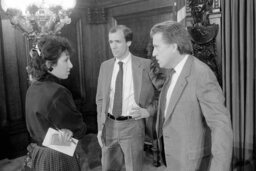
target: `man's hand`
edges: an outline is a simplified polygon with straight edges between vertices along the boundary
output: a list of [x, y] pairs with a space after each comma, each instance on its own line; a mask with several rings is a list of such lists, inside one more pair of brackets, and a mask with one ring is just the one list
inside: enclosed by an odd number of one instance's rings
[[142, 108], [138, 106], [134, 107], [133, 107], [130, 113], [130, 116], [136, 120], [144, 118], [148, 118], [150, 115], [148, 111], [144, 108]]
[[101, 148], [103, 147], [102, 138], [102, 131], [98, 131], [97, 137], [99, 144]]

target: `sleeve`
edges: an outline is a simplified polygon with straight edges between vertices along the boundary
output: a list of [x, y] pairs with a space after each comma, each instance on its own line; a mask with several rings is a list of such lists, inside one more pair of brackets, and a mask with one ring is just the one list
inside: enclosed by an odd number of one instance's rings
[[72, 97], [71, 93], [67, 90], [63, 88], [60, 88], [55, 94], [53, 98], [53, 102], [48, 115], [49, 120], [53, 123], [59, 128], [61, 129], [63, 128], [68, 129], [72, 131], [74, 137], [80, 139], [85, 135], [86, 131], [86, 125], [83, 120], [82, 114], [78, 111]]
[[200, 77], [198, 82], [197, 91], [197, 95], [202, 112], [208, 125], [211, 130], [212, 147], [211, 149], [213, 157], [212, 157], [210, 170], [213, 171], [217, 170], [222, 171], [229, 170], [232, 154], [232, 147], [233, 135], [231, 125], [230, 115], [229, 112], [224, 105], [224, 97], [221, 89], [214, 74], [211, 70], [207, 68], [205, 72], [200, 73]]
[[103, 125], [101, 117], [102, 117], [102, 110], [103, 94], [102, 89], [103, 79], [102, 81], [103, 77], [103, 64], [101, 64], [100, 70], [98, 78], [97, 88], [96, 97], [97, 113], [97, 117], [98, 131], [102, 130], [103, 129]]

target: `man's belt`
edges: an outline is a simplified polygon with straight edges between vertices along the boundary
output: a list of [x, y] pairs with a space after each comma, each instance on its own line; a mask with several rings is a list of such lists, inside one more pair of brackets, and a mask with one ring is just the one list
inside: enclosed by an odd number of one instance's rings
[[132, 116], [123, 116], [115, 117], [112, 115], [108, 113], [107, 115], [110, 119], [114, 120], [121, 121], [132, 119]]

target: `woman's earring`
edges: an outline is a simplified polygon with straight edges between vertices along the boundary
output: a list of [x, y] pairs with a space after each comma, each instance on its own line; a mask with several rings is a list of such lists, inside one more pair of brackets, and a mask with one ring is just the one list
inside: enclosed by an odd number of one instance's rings
[[54, 69], [50, 66], [48, 69], [49, 72], [50, 70], [50, 72]]

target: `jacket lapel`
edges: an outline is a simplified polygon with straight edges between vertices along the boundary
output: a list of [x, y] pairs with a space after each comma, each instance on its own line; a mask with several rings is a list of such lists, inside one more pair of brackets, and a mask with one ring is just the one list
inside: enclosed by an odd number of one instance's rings
[[136, 57], [132, 55], [131, 57], [132, 63], [132, 69], [134, 89], [134, 95], [135, 101], [138, 105], [139, 104], [140, 92], [141, 92], [142, 78], [142, 72], [143, 68], [141, 63], [139, 59], [139, 58]]
[[174, 109], [182, 94], [187, 84], [187, 78], [190, 74], [192, 62], [193, 57], [189, 56], [185, 64], [177, 81], [172, 93], [170, 101], [168, 105], [167, 112], [165, 118], [164, 124], [166, 123], [168, 119], [170, 119], [172, 114], [173, 114]]
[[[162, 107], [160, 107], [162, 102], [160, 99], [162, 99], [162, 96], [167, 96], [163, 94], [161, 90], [158, 100], [159, 100], [158, 103], [159, 101], [157, 108], [157, 112], [156, 125], [156, 129], [157, 137], [161, 137], [162, 135], [162, 130], [164, 119], [163, 121], [164, 116], [163, 118], [164, 113], [160, 110], [164, 110], [160, 108]], [[164, 87], [166, 83], [166, 81], [163, 86]]]

